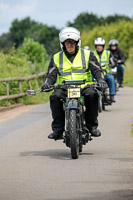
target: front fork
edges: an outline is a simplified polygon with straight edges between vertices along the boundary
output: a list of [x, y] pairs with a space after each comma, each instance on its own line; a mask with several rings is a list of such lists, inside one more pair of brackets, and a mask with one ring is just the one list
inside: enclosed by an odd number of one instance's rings
[[64, 143], [66, 143], [66, 146], [70, 147], [70, 142], [69, 125], [69, 113], [70, 109], [76, 109], [77, 111], [77, 117], [76, 115], [77, 121], [77, 130], [80, 137], [80, 145], [86, 144], [89, 140], [91, 141], [92, 139], [88, 129], [87, 129], [85, 125], [85, 121], [83, 105], [80, 105], [78, 101], [70, 101], [68, 105], [64, 102], [63, 101], [63, 105], [66, 115], [65, 113], [66, 119], [66, 125], [65, 134]]

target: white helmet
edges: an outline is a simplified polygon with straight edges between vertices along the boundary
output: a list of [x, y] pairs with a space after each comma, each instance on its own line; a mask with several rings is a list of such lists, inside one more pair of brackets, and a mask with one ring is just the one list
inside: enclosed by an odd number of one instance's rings
[[77, 47], [80, 47], [81, 44], [80, 33], [76, 28], [72, 27], [66, 27], [62, 29], [59, 34], [59, 37], [61, 49], [63, 49], [63, 42], [68, 39], [71, 39], [78, 42], [77, 45]]
[[102, 37], [98, 37], [94, 42], [95, 46], [98, 45], [103, 45], [104, 46], [105, 45], [105, 41]]
[[84, 49], [89, 50], [89, 46], [84, 46]]
[[118, 41], [115, 39], [113, 39], [109, 41], [109, 45], [112, 46], [116, 45], [117, 46], [118, 45]]

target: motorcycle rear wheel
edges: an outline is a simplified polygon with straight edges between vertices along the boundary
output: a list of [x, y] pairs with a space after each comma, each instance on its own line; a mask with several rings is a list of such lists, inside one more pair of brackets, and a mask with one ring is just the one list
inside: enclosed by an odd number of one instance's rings
[[77, 159], [79, 155], [79, 135], [77, 129], [77, 121], [76, 110], [72, 110], [74, 109], [70, 110], [70, 116], [69, 120], [70, 130], [70, 141], [71, 155], [72, 159]]

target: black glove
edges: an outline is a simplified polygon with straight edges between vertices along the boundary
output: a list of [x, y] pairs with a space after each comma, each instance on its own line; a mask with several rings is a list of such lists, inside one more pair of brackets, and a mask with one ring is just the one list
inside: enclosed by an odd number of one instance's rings
[[41, 87], [42, 90], [46, 90], [50, 89], [50, 85], [48, 83], [44, 83]]
[[121, 60], [118, 60], [117, 63], [119, 64], [123, 64], [125, 63]]
[[101, 79], [99, 79], [98, 82], [99, 87], [103, 90], [107, 88], [108, 88], [108, 86], [105, 80]]

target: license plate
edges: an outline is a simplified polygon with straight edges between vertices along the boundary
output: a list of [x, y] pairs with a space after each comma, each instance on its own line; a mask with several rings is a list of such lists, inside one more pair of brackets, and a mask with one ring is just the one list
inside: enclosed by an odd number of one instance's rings
[[80, 88], [69, 88], [68, 91], [68, 98], [79, 98], [81, 96], [80, 93]]

